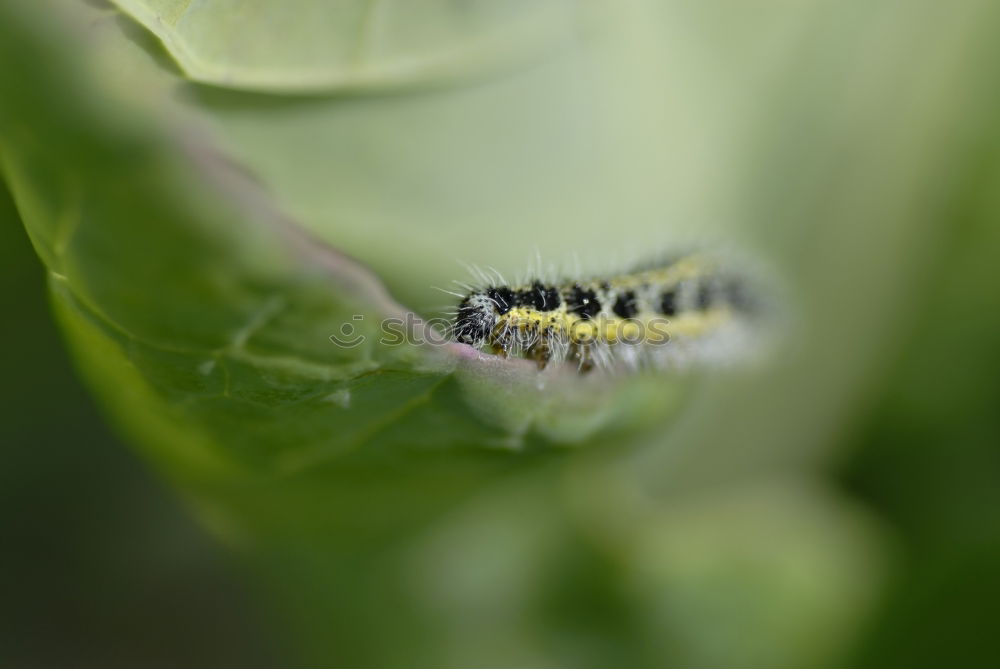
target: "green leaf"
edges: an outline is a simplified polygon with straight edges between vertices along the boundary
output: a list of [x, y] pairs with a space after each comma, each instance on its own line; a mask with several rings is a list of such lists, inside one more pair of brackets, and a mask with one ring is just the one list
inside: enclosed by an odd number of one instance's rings
[[191, 79], [232, 88], [272, 91], [320, 91], [383, 88], [450, 78], [500, 66], [511, 60], [522, 61], [540, 51], [551, 49], [556, 39], [571, 35], [580, 9], [566, 0], [520, 0], [498, 3], [487, 0], [421, 0], [417, 2], [393, 0], [293, 0], [277, 3], [260, 0], [225, 0], [208, 3], [185, 0], [115, 0], [118, 5], [160, 38]]

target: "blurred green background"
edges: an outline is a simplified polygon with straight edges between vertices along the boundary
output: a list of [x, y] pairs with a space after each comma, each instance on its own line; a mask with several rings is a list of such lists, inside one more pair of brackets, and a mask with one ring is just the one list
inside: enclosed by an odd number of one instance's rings
[[[992, 667], [1000, 664], [1000, 646], [995, 636], [1000, 620], [1000, 361], [1000, 304], [996, 266], [1000, 257], [1000, 120], [1000, 94], [995, 88], [976, 84], [994, 80], [1000, 61], [994, 39], [983, 38], [987, 28], [1000, 23], [983, 21], [979, 33], [967, 35], [971, 55], [961, 78], [943, 77], [942, 95], [955, 98], [919, 97], [929, 109], [947, 109], [941, 116], [949, 121], [946, 144], [914, 154], [938, 190], [931, 206], [919, 197], [922, 193], [894, 187], [893, 174], [861, 174], [856, 184], [838, 187], [837, 176], [849, 182], [836, 163], [838, 158], [848, 165], [866, 165], [868, 142], [859, 136], [851, 146], [854, 162], [835, 151], [839, 135], [828, 128], [843, 130], [854, 126], [824, 125], [824, 112], [810, 108], [827, 99], [812, 89], [785, 105], [778, 103], [773, 125], [766, 116], [762, 126], [736, 125], [739, 130], [771, 130], [745, 138], [743, 151], [755, 156], [754, 147], [785, 167], [774, 170], [776, 175], [801, 177], [799, 183], [773, 183], [768, 173], [743, 188], [759, 187], [757, 198], [730, 194], [734, 202], [755, 202], [757, 222], [756, 244], [781, 248], [791, 269], [809, 265], [819, 257], [811, 244], [840, 239], [839, 252], [854, 252], [859, 263], [872, 262], [865, 247], [870, 242], [878, 255], [878, 234], [872, 243], [861, 224], [837, 237], [829, 227], [842, 223], [833, 213], [825, 227], [818, 223], [818, 242], [807, 233], [813, 228], [767, 228], [773, 211], [790, 220], [805, 213], [823, 213], [826, 196], [834, 200], [863, 192], [859, 200], [869, 204], [868, 215], [875, 216], [884, 200], [889, 215], [920, 209], [920, 224], [896, 221], [900, 233], [884, 263], [894, 268], [912, 263], [904, 288], [869, 300], [873, 310], [859, 312], [861, 316], [882, 313], [890, 339], [869, 362], [845, 401], [849, 408], [824, 437], [833, 443], [807, 478], [842, 494], [832, 499], [839, 509], [870, 514], [885, 545], [884, 561], [854, 561], [845, 567], [861, 589], [872, 583], [875, 597], [871, 611], [850, 622], [854, 633], [834, 636], [836, 664], [854, 667]], [[274, 602], [273, 574], [286, 564], [304, 566], [301, 574], [290, 574], [289, 583], [301, 578], [303, 593], [311, 587], [310, 575], [322, 572], [322, 565], [311, 564], [311, 555], [296, 555], [293, 541], [288, 555], [263, 559], [273, 577], [261, 577], [261, 564], [221, 546], [193, 520], [195, 514], [151, 467], [111, 433], [77, 379], [49, 314], [43, 271], [5, 189], [0, 192], [0, 266], [4, 279], [4, 321], [0, 342], [6, 381], [0, 399], [0, 442], [4, 449], [0, 466], [0, 533], [0, 667], [286, 667], [298, 654], [287, 628], [296, 626]], [[523, 639], [549, 635], [571, 647], [585, 639], [594, 639], [594, 658], [620, 657], [619, 666], [630, 666], [638, 651], [627, 646], [640, 622], [641, 596], [621, 597], [622, 566], [574, 535], [545, 556], [554, 561], [542, 573], [544, 595], [528, 599], [538, 618], [524, 618]], [[512, 532], [509, 544], [537, 545], [517, 532], [544, 532], [561, 523], [539, 512], [538, 530], [530, 521], [536, 513], [529, 503], [549, 498], [518, 494], [502, 487], [503, 494], [482, 504], [472, 504], [456, 522], [451, 544], [484, 535], [475, 533], [476, 525], [497, 529], [501, 538]], [[259, 108], [279, 119], [288, 113], [289, 127], [296, 128], [300, 106], [308, 116], [320, 102], [272, 103], [256, 95], [225, 93], [207, 87], [185, 92], [230, 124], [220, 133], [233, 132], [228, 148], [237, 151], [243, 134], [252, 137], [271, 122], [265, 115], [241, 128], [241, 124]], [[736, 602], [759, 585], [720, 580], [698, 586], [698, 578], [713, 578], [690, 563], [672, 594], [710, 612], [726, 611], [730, 594]], [[421, 281], [399, 268], [392, 272], [399, 255], [410, 255], [411, 248], [403, 245], [372, 259], [399, 294], [423, 306], [424, 288], [433, 272], [450, 273], [431, 260], [408, 259]], [[850, 26], [860, 13], [833, 12], [841, 20], [827, 41], [799, 45], [814, 58], [793, 81], [809, 80], [826, 72], [821, 65], [828, 64], [834, 73], [848, 56], [835, 48], [841, 35], [854, 34]], [[802, 554], [824, 556], [826, 524], [815, 528], [801, 527], [797, 538], [779, 534], [777, 541], [786, 541], [790, 555], [787, 569], [773, 557], [782, 553], [784, 544], [774, 544], [766, 557], [794, 585]], [[885, 35], [933, 35], [931, 14], [921, 14], [908, 24], [904, 4], [883, 3], [890, 18]], [[729, 40], [727, 30], [746, 39], [737, 22], [721, 20], [710, 9], [694, 17], [719, 44], [730, 44], [737, 54], [741, 41]], [[713, 638], [714, 620], [708, 615], [691, 631], [688, 618], [677, 621], [677, 628], [704, 642], [701, 652], [726, 642], [727, 621], [720, 621], [721, 635]], [[395, 126], [390, 97], [347, 101], [361, 123], [380, 114], [379, 105], [390, 107], [388, 122], [372, 131], [376, 134]], [[451, 127], [431, 106], [425, 111], [417, 103], [416, 115], [428, 123], [411, 156], [420, 166], [420, 141], [429, 142]], [[710, 535], [714, 531], [725, 537], [740, 527], [739, 514], [727, 517], [707, 514], [708, 549], [728, 546]], [[453, 624], [452, 635], [465, 635], [463, 602], [442, 601], [439, 625]], [[849, 88], [859, 110], [877, 109], [890, 96], [883, 89]], [[295, 200], [298, 174], [286, 164], [292, 179], [279, 169], [264, 176], [274, 179], [280, 193]], [[457, 588], [440, 590], [460, 597], [464, 582], [473, 594], [483, 585], [461, 570], [461, 559], [454, 560]], [[789, 627], [789, 646], [803, 641], [795, 636], [795, 611], [784, 611], [786, 618], [765, 629], [771, 631]], [[379, 201], [377, 187], [371, 202], [359, 196], [357, 208], [393, 208], [393, 201]], [[133, 25], [120, 22], [121, 29], [135, 42], [155, 53]], [[500, 262], [515, 263], [520, 250], [512, 243], [499, 250]], [[451, 167], [464, 165], [460, 141], [444, 159]], [[813, 156], [812, 171], [799, 172], [790, 156]], [[872, 121], [873, 137], [890, 134], [895, 124]], [[534, 130], [543, 136], [552, 127], [560, 127], [558, 112]], [[899, 118], [900, 127], [922, 128], [918, 106], [913, 118]], [[471, 621], [466, 644], [492, 652], [472, 635], [480, 632]], [[803, 278], [805, 298], [831, 295], [808, 290], [822, 283]], [[379, 228], [349, 230], [355, 244]], [[759, 428], [764, 435], [782, 433], [783, 424], [766, 424]], [[301, 200], [285, 206], [302, 206], [301, 214], [308, 218], [313, 203]], [[575, 147], [571, 132], [557, 144], [571, 153]], [[435, 215], [436, 200], [429, 198], [423, 215], [429, 220]], [[905, 176], [917, 170], [913, 165], [889, 163]], [[852, 293], [842, 302], [830, 302], [839, 308], [864, 299]], [[448, 533], [431, 541], [431, 548], [449, 545]], [[808, 389], [808, 370], [803, 370], [797, 388]], [[525, 489], [542, 479], [527, 471]], [[463, 215], [470, 202], [459, 201], [454, 215]], [[767, 53], [767, 39], [751, 43], [762, 53]], [[819, 146], [814, 155], [804, 147], [816, 137]], [[606, 230], [594, 232], [590, 244], [600, 243]], [[489, 91], [473, 108], [489, 107]], [[655, 580], [655, 565], [646, 565], [645, 576]], [[466, 140], [479, 138], [478, 131], [465, 128]], [[612, 115], [631, 110], [629, 99]], [[708, 80], [704, 87], [714, 93], [717, 80]], [[860, 315], [845, 308], [843, 317], [848, 320]], [[380, 604], [374, 601], [368, 609], [377, 617]], [[171, 78], [177, 76], [171, 65], [162, 65]], [[864, 339], [864, 324], [851, 323]], [[456, 237], [455, 247], [475, 241]], [[504, 216], [510, 213], [500, 209], [487, 215]], [[548, 232], [559, 242], [559, 227]], [[804, 634], [805, 643], [823, 643]], [[263, 143], [262, 155], [276, 147]], [[697, 193], [677, 197], [697, 201]], [[494, 197], [492, 183], [483, 197]], [[837, 324], [837, 313], [823, 323]], [[872, 333], [880, 329], [876, 319], [872, 319]], [[824, 304], [806, 306], [822, 312]], [[761, 643], [781, 645], [770, 637]], [[349, 181], [350, 168], [339, 175]], [[589, 172], [574, 178], [596, 178]], [[386, 620], [395, 612], [385, 607]], [[698, 156], [699, 147], [685, 149]], [[831, 549], [831, 560], [842, 555]], [[805, 124], [786, 126], [784, 120]], [[517, 201], [512, 208], [531, 205]], [[340, 613], [349, 619], [350, 607]], [[390, 157], [396, 145], [389, 141]], [[783, 658], [780, 648], [771, 654]], [[377, 638], [378, 628], [367, 631]], [[815, 90], [825, 91], [821, 80]], [[835, 147], [823, 149], [824, 140]], [[867, 193], [862, 186], [875, 183]], [[262, 160], [250, 154], [241, 158]], [[700, 187], [711, 193], [713, 185]], [[867, 54], [881, 53], [874, 47]], [[813, 446], [803, 441], [803, 450]]]

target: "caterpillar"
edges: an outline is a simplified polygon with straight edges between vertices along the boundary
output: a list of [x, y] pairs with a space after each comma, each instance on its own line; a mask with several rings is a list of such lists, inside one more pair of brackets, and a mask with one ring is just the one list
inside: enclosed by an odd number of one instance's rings
[[513, 285], [498, 281], [486, 281], [479, 287], [468, 286], [453, 314], [451, 333], [456, 341], [505, 357], [525, 358], [536, 362], [540, 369], [569, 362], [582, 373], [598, 368], [609, 369], [680, 365], [695, 360], [728, 358], [750, 340], [760, 315], [762, 302], [748, 273], [719, 258], [698, 252], [628, 273], [589, 280], [547, 281], [537, 278]]

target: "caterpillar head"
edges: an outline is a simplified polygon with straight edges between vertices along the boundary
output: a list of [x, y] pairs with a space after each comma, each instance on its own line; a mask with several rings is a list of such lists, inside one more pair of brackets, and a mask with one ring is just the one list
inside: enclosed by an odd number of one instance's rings
[[459, 305], [454, 325], [454, 336], [460, 342], [476, 346], [480, 346], [489, 339], [490, 335], [498, 324], [501, 316], [509, 311], [514, 301], [512, 292], [507, 287], [491, 287], [486, 289], [475, 291], [466, 296]]

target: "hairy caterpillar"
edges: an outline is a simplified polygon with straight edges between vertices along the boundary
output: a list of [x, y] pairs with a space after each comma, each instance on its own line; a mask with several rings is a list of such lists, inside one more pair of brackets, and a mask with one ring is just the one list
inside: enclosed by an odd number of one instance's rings
[[557, 282], [535, 279], [513, 285], [489, 280], [463, 294], [454, 316], [451, 332], [457, 341], [496, 354], [533, 360], [541, 368], [566, 362], [575, 364], [582, 373], [595, 368], [613, 369], [679, 365], [692, 361], [728, 358], [748, 343], [759, 319], [761, 303], [748, 274], [708, 254], [692, 254], [630, 273], [595, 279]]

